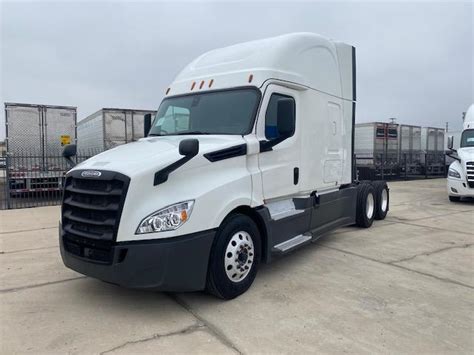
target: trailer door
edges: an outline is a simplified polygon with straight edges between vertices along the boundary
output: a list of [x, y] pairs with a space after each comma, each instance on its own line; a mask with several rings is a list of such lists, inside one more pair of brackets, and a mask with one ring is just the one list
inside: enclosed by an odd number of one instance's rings
[[6, 133], [7, 137], [7, 151], [14, 156], [29, 154], [40, 156], [43, 150], [42, 141], [41, 116], [41, 111], [39, 106], [14, 106], [6, 105], [6, 121], [7, 129]]
[[43, 119], [45, 142], [45, 155], [60, 156], [65, 145], [76, 143], [76, 113], [74, 110], [65, 108], [56, 108], [44, 107]]
[[127, 143], [126, 134], [126, 119], [124, 111], [114, 111], [104, 110], [105, 134], [105, 148], [109, 149], [119, 145]]

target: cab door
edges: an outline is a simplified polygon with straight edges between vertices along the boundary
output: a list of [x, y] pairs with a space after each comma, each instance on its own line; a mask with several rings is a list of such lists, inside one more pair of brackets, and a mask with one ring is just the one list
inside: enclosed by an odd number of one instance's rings
[[[266, 88], [258, 118], [257, 125], [257, 136], [260, 142], [259, 166], [262, 176], [263, 192], [263, 196], [266, 201], [296, 194], [299, 190], [300, 170], [300, 166], [299, 131], [297, 119], [298, 115], [298, 92], [294, 90], [276, 85], [270, 84]], [[282, 135], [281, 130], [291, 130], [286, 134]], [[292, 104], [293, 115], [289, 110]]]

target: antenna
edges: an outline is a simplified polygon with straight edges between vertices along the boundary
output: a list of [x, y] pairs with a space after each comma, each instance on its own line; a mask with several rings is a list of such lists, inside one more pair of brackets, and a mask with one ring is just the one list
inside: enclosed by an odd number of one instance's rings
[[449, 126], [449, 122], [446, 122], [446, 126], [445, 131], [448, 132]]
[[388, 119], [392, 122], [389, 123], [394, 124], [395, 124], [397, 119], [393, 117]]

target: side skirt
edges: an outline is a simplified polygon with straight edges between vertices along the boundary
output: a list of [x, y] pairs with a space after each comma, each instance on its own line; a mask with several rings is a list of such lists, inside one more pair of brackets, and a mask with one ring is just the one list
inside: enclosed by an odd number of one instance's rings
[[289, 253], [320, 238], [322, 236], [336, 229], [345, 226], [355, 224], [356, 209], [357, 189], [355, 185], [350, 185], [336, 191], [320, 195], [316, 193], [307, 198], [294, 198], [293, 202], [297, 212], [283, 218], [274, 214], [272, 215], [269, 208], [265, 206], [257, 210], [266, 227], [267, 233], [267, 249], [264, 254], [266, 257], [264, 262], [268, 263], [275, 257]]

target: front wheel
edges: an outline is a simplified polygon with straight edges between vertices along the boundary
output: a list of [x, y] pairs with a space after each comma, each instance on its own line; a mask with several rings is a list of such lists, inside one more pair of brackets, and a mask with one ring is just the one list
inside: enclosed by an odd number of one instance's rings
[[218, 297], [225, 299], [232, 299], [247, 291], [255, 279], [260, 258], [261, 252], [261, 245], [260, 234], [257, 226], [251, 218], [242, 214], [236, 214], [227, 218], [218, 229], [211, 252], [207, 280], [207, 291]]

